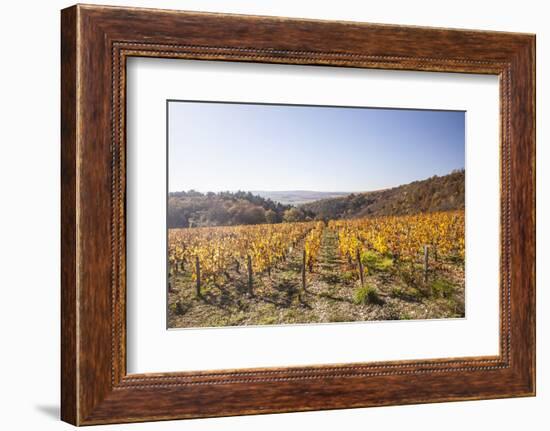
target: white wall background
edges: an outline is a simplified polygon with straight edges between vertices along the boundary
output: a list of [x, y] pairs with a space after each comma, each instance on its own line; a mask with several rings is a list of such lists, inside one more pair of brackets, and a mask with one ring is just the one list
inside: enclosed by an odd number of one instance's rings
[[[0, 19], [2, 62], [0, 66], [0, 179], [2, 202], [0, 225], [0, 323], [1, 333], [0, 374], [1, 428], [10, 430], [27, 429], [54, 430], [71, 428], [57, 419], [59, 407], [59, 169], [59, 20], [59, 10], [72, 4], [66, 1], [46, 1], [4, 2]], [[550, 305], [550, 296], [543, 291], [548, 286], [550, 271], [544, 265], [550, 258], [550, 231], [544, 221], [550, 218], [550, 196], [546, 187], [550, 181], [550, 152], [546, 144], [550, 128], [546, 120], [550, 115], [549, 71], [550, 30], [545, 2], [533, 0], [513, 1], [492, 1], [464, 0], [460, 2], [388, 0], [384, 2], [279, 0], [248, 1], [230, 0], [151, 0], [105, 1], [100, 3], [150, 7], [387, 23], [526, 32], [537, 33], [538, 201], [538, 307], [538, 397], [532, 398], [272, 415], [99, 427], [95, 429], [178, 430], [336, 429], [357, 429], [460, 430], [488, 427], [501, 430], [531, 429], [538, 430], [547, 429], [550, 419], [550, 320], [547, 313]]]

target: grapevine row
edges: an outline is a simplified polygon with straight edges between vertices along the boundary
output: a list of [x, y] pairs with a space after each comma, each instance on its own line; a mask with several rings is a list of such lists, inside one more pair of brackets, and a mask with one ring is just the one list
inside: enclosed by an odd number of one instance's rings
[[[286, 259], [287, 255], [303, 241], [302, 260], [302, 286], [306, 288], [306, 267], [311, 273], [319, 257], [325, 224], [319, 221], [241, 226], [169, 229], [169, 259], [171, 272], [190, 271], [197, 284], [197, 294], [200, 295], [200, 284], [206, 282], [221, 282], [233, 270], [239, 273], [246, 268], [250, 293], [252, 293], [252, 273], [270, 273], [276, 264]], [[337, 233], [340, 255], [351, 264], [356, 262], [362, 284], [367, 268], [363, 268], [362, 255], [369, 250], [391, 257], [396, 263], [404, 262], [415, 263], [424, 255], [425, 277], [428, 271], [428, 247], [434, 260], [450, 258], [464, 260], [465, 247], [464, 236], [464, 210], [404, 216], [391, 216], [344, 220], [332, 220], [327, 227]]]
[[305, 255], [305, 262], [308, 268], [309, 272], [313, 272], [313, 267], [318, 258], [319, 253], [321, 246], [321, 242], [323, 231], [325, 226], [323, 222], [319, 221], [315, 225], [309, 232], [306, 237], [304, 245]]
[[[197, 290], [201, 282], [216, 282], [228, 274], [229, 270], [233, 267], [239, 273], [241, 268], [246, 267], [249, 273], [249, 280], [253, 273], [270, 272], [275, 264], [285, 259], [288, 254], [310, 231], [318, 229], [316, 222], [302, 222], [296, 223], [269, 224], [242, 226], [169, 229], [169, 257], [170, 267], [176, 272], [184, 269], [187, 264], [191, 265], [193, 279], [198, 282]], [[314, 252], [314, 236], [309, 241], [311, 249], [310, 254]]]
[[464, 211], [459, 210], [443, 212], [402, 216], [391, 216], [346, 220], [335, 220], [329, 222], [329, 228], [336, 230], [338, 234], [340, 254], [350, 262], [366, 250], [373, 250], [383, 255], [390, 255], [396, 261], [414, 262], [421, 256], [427, 246], [429, 247], [434, 258], [452, 257], [464, 260], [465, 249], [464, 230]]

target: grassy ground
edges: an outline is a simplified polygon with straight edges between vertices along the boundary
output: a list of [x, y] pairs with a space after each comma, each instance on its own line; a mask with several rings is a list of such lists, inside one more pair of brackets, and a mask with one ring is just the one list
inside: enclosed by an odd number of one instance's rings
[[464, 263], [440, 262], [434, 264], [426, 283], [421, 265], [397, 264], [387, 257], [369, 253], [363, 257], [366, 273], [363, 288], [360, 283], [357, 268], [341, 259], [338, 250], [338, 241], [335, 231], [324, 229], [319, 259], [312, 273], [307, 273], [307, 287], [305, 293], [301, 288], [301, 244], [284, 261], [278, 264], [271, 272], [271, 276], [264, 274], [254, 275], [254, 296], [247, 295], [247, 277], [244, 270], [239, 273], [233, 270], [228, 273], [225, 282], [202, 286], [202, 296], [197, 299], [191, 274], [180, 274], [173, 277], [171, 283], [173, 291], [169, 293], [168, 316], [168, 326], [172, 328], [280, 324], [319, 323], [383, 320], [426, 319], [464, 317]]

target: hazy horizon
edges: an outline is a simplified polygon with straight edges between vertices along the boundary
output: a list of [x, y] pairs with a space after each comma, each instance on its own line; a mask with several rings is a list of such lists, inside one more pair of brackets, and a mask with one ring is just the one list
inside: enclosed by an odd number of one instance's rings
[[[255, 193], [253, 192], [278, 193], [290, 192], [319, 193], [336, 194], [340, 193], [344, 194], [359, 193], [365, 193], [374, 192], [401, 186], [417, 181], [421, 181], [429, 179], [430, 177], [421, 178], [405, 183], [379, 189], [374, 189], [368, 190], [364, 189], [358, 190], [337, 190], [333, 191], [321, 190], [304, 189], [272, 190], [260, 190], [236, 189], [230, 190], [226, 189], [212, 190], [186, 189], [188, 190], [172, 190], [168, 193], [179, 193], [183, 192], [188, 193], [193, 191], [205, 194], [210, 192], [217, 193], [230, 192], [228, 193], [247, 192]], [[437, 176], [445, 176], [460, 170], [464, 170], [464, 168], [457, 169], [453, 169], [449, 173]]]
[[465, 113], [461, 111], [439, 111], [400, 109], [331, 107], [290, 105], [233, 104], [210, 102], [190, 102], [170, 101], [168, 107], [169, 192], [194, 190], [203, 193], [229, 191], [347, 193], [369, 192], [393, 187], [428, 178], [434, 175], [442, 176], [465, 167]]

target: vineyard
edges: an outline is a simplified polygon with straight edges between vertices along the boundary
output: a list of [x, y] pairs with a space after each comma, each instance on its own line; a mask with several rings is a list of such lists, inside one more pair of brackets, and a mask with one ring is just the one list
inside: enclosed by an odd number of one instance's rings
[[233, 226], [168, 229], [169, 282], [169, 327], [190, 327], [385, 320], [464, 317], [464, 211], [449, 211], [405, 216], [391, 216], [353, 219]]

